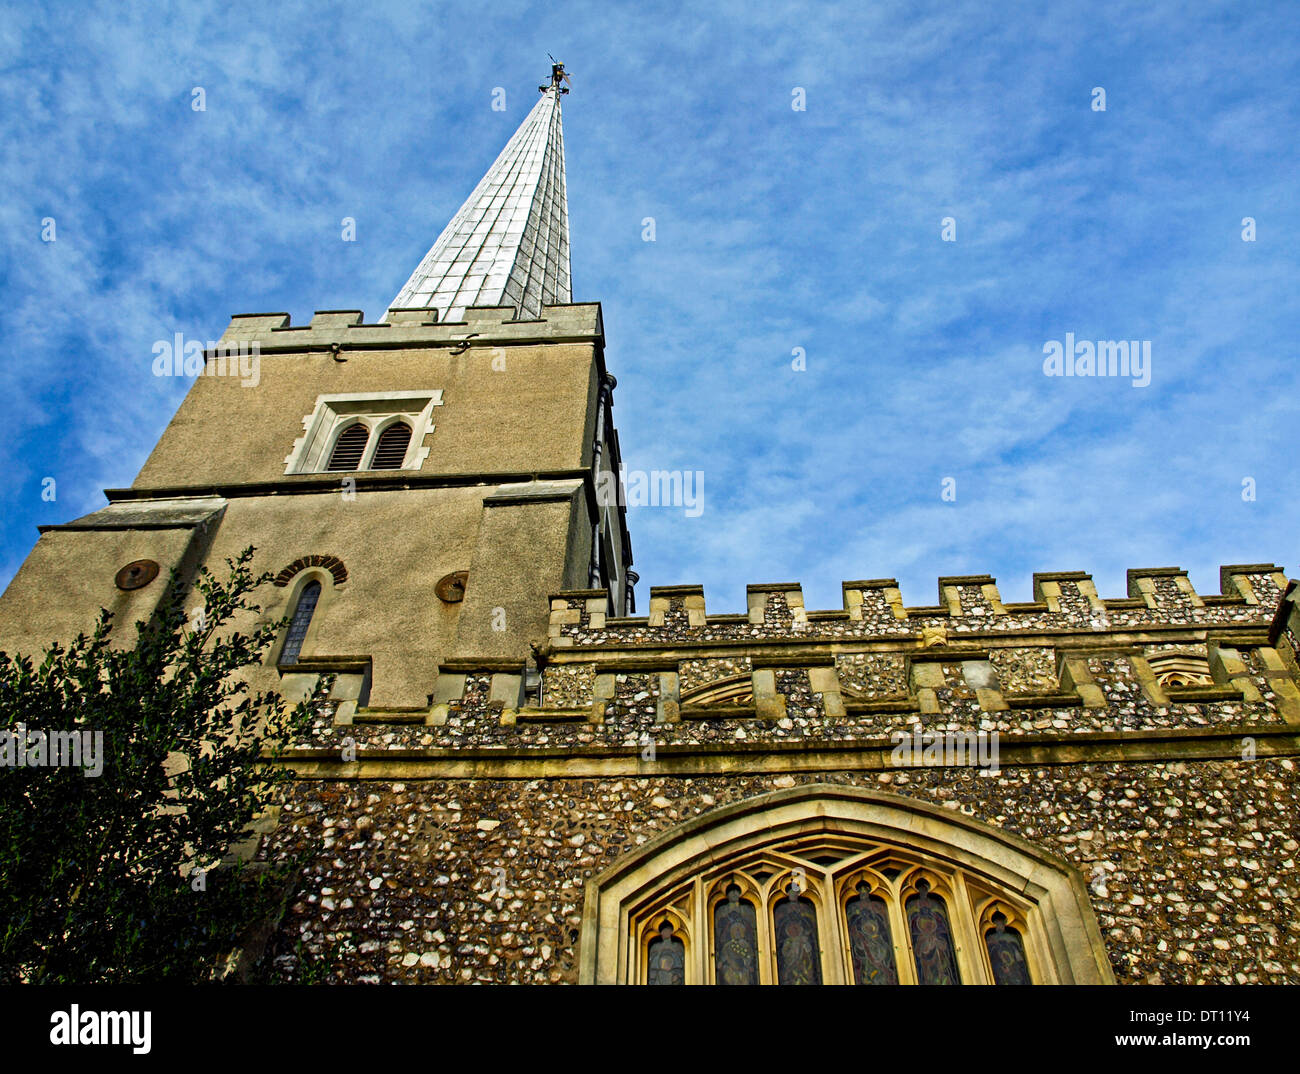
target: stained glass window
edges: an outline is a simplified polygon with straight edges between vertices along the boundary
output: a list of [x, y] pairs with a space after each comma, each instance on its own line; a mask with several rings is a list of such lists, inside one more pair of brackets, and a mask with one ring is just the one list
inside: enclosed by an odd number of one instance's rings
[[985, 938], [995, 983], [999, 985], [1028, 985], [1032, 983], [1021, 936], [1017, 930], [1007, 926], [1007, 917], [999, 911], [992, 916], [993, 928], [987, 931]]
[[[624, 940], [620, 943], [621, 978], [655, 984], [712, 982], [725, 985], [878, 984], [1037, 984], [1055, 980], [1056, 964], [1030, 940], [1040, 911], [1033, 903], [961, 868], [905, 847], [800, 833], [787, 844], [774, 841], [711, 858], [692, 878], [672, 873], [662, 889], [626, 910]], [[691, 955], [686, 949], [697, 942], [705, 946]]]
[[774, 935], [779, 983], [783, 985], [800, 985], [821, 984], [822, 980], [815, 905], [809, 899], [797, 895], [797, 890], [792, 884], [787, 890], [790, 896], [777, 903], [774, 912]]
[[714, 913], [715, 975], [717, 983], [732, 985], [753, 985], [759, 983], [757, 954], [758, 948], [755, 909], [749, 901], [741, 899], [741, 889], [734, 882], [726, 890], [726, 900], [717, 904]]
[[659, 928], [659, 937], [648, 944], [648, 985], [679, 985], [685, 983], [685, 951], [683, 941], [673, 936], [673, 927], [668, 921], [664, 921]]
[[293, 664], [297, 661], [321, 592], [321, 584], [317, 581], [310, 581], [302, 590], [289, 625], [285, 643], [279, 658], [280, 664]]
[[898, 983], [897, 972], [886, 904], [881, 898], [871, 895], [869, 887], [864, 883], [858, 883], [857, 895], [848, 900], [845, 908], [849, 935], [851, 957], [855, 982], [860, 985], [873, 984], [893, 985]]
[[930, 884], [923, 878], [918, 882], [916, 893], [907, 900], [906, 908], [918, 980], [921, 984], [953, 985], [960, 982], [951, 930], [944, 902], [939, 896], [931, 894]]

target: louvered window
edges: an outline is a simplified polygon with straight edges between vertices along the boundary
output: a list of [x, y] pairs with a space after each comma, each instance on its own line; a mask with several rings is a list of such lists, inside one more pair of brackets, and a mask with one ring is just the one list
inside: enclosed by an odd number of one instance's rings
[[302, 590], [288, 628], [286, 640], [279, 658], [280, 664], [292, 664], [297, 662], [316, 606], [321, 592], [321, 584], [317, 581], [311, 581]]
[[387, 427], [381, 434], [369, 469], [378, 470], [393, 470], [402, 469], [412, 433], [411, 427], [407, 423], [399, 421]]
[[369, 430], [362, 422], [356, 422], [345, 429], [338, 437], [326, 468], [329, 471], [354, 471], [358, 469], [369, 437]]

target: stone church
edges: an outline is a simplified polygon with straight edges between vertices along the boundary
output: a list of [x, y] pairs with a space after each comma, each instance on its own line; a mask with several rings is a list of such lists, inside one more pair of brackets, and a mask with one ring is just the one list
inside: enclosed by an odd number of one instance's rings
[[257, 568], [275, 574], [261, 600], [267, 616], [290, 620], [253, 684], [298, 697], [325, 675], [334, 677], [330, 705], [284, 758], [299, 778], [262, 826], [258, 856], [312, 855], [267, 954], [293, 980], [313, 961], [334, 979], [360, 982], [809, 983], [1300, 983], [1298, 604], [1295, 585], [1272, 563], [1224, 565], [1219, 594], [1198, 593], [1178, 567], [1129, 570], [1127, 593], [1106, 597], [1077, 569], [1034, 575], [1032, 602], [1004, 603], [991, 576], [940, 577], [934, 604], [908, 605], [893, 578], [844, 581], [841, 609], [807, 609], [797, 582], [752, 584], [739, 612], [709, 610], [700, 585], [653, 586], [638, 615], [631, 539], [620, 498], [601, 494], [623, 466], [600, 304], [572, 301], [561, 105], [566, 78], [557, 64], [537, 103], [380, 318], [329, 309], [296, 326], [285, 313], [238, 314], [205, 358], [211, 366], [235, 351], [260, 356], [255, 388], [230, 375], [200, 375], [131, 487], [107, 490], [107, 507], [43, 532], [0, 602], [0, 648], [31, 652], [86, 628], [102, 606], [127, 625], [150, 615], [173, 567], [187, 577], [254, 544]]

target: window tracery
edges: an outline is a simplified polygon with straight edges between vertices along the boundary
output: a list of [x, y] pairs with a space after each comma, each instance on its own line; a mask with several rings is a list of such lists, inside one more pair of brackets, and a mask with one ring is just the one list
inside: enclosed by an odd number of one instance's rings
[[653, 901], [633, 916], [633, 929], [639, 938], [646, 984], [688, 983], [686, 948], [688, 936], [708, 936], [706, 984], [819, 984], [829, 979], [832, 961], [836, 979], [859, 984], [1033, 983], [1035, 979], [1025, 941], [1028, 906], [1009, 893], [996, 892], [986, 880], [900, 847], [858, 842], [849, 837], [774, 847], [706, 872], [665, 898]]
[[580, 953], [580, 979], [589, 983], [780, 984], [1008, 984], [1114, 983], [1083, 875], [1057, 857], [991, 825], [937, 806], [880, 791], [841, 785], [809, 784], [733, 803], [684, 822], [623, 857], [589, 882]]

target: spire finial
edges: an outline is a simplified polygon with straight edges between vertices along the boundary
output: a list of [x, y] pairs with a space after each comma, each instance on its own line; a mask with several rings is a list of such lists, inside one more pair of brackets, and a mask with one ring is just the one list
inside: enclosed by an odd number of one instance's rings
[[[571, 85], [569, 76], [565, 71], [563, 63], [555, 61], [554, 57], [547, 53], [552, 62], [552, 70], [550, 83], [539, 87], [539, 92], [544, 93], [552, 89], [558, 89], [559, 94], [567, 94], [571, 91], [566, 87]], [[560, 85], [561, 81], [565, 82], [565, 86]]]

